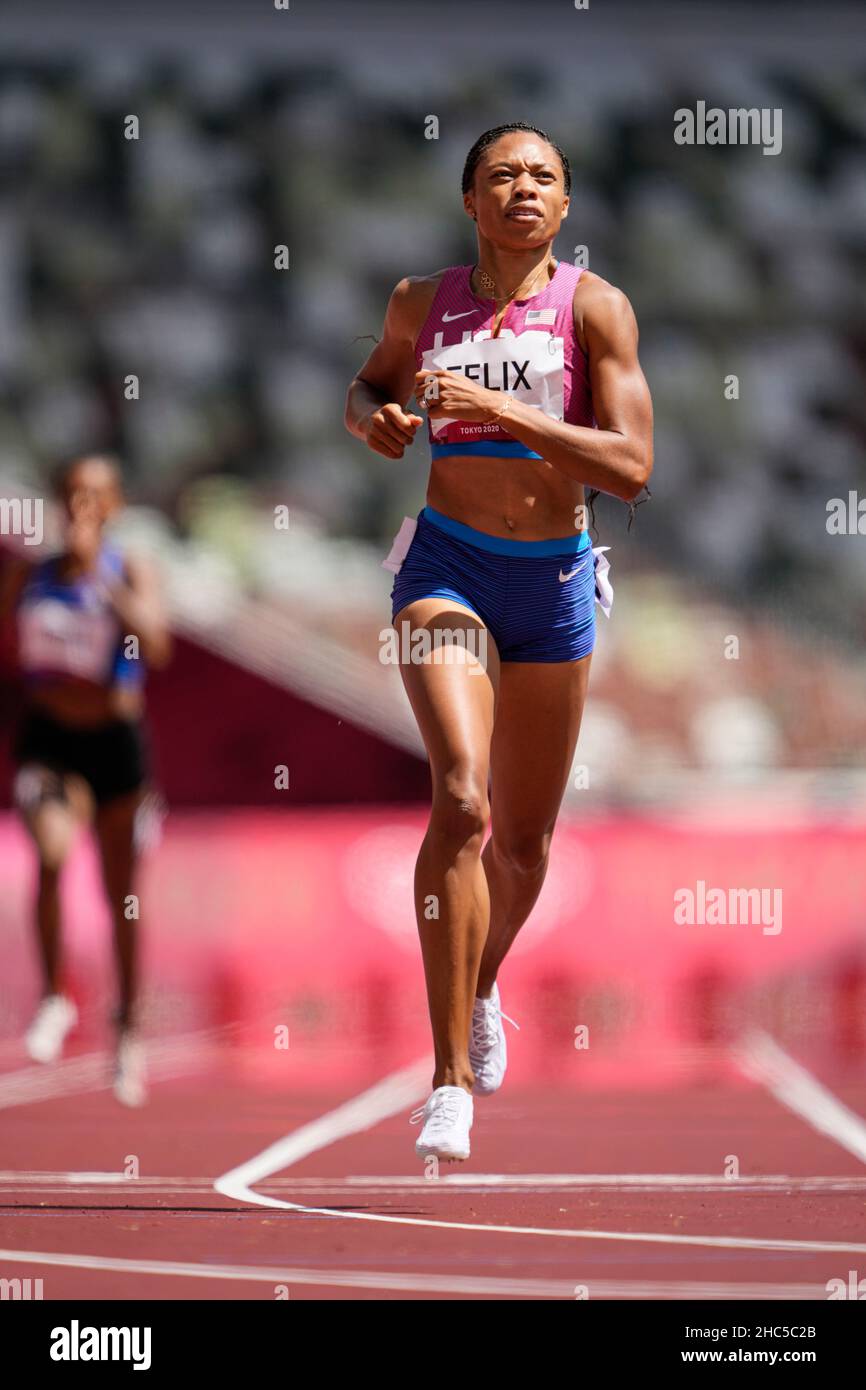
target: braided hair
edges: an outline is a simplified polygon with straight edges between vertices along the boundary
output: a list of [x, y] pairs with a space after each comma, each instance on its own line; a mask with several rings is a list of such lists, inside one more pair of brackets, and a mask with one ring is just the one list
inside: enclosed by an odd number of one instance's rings
[[494, 127], [485, 132], [475, 141], [466, 158], [462, 178], [462, 193], [468, 193], [472, 187], [477, 166], [484, 151], [504, 134], [515, 132], [526, 132], [535, 134], [554, 149], [562, 165], [566, 196], [571, 192], [571, 170], [567, 156], [557, 143], [543, 130], [533, 125], [522, 122], [514, 122]]

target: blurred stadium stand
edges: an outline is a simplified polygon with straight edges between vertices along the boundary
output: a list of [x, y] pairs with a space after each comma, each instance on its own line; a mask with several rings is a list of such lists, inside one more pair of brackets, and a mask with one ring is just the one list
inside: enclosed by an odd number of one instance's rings
[[[378, 778], [362, 753], [352, 787], [336, 742], [330, 791], [302, 782], [304, 800], [425, 795], [419, 743], [395, 671], [377, 660], [390, 580], [379, 564], [402, 517], [422, 505], [426, 446], [419, 440], [399, 465], [372, 455], [342, 431], [344, 388], [379, 330], [388, 293], [398, 277], [472, 259], [474, 245], [458, 191], [464, 153], [482, 128], [513, 116], [546, 125], [571, 155], [575, 183], [571, 216], [555, 250], [567, 259], [586, 244], [591, 268], [625, 288], [639, 315], [642, 359], [655, 400], [657, 469], [652, 496], [627, 536], [623, 507], [605, 498], [596, 509], [602, 542], [610, 544], [618, 606], [602, 633], [579, 757], [608, 796], [658, 795], [672, 778], [833, 780], [866, 768], [866, 548], [862, 537], [826, 534], [826, 502], [866, 483], [866, 279], [866, 85], [858, 46], [816, 62], [820, 47], [765, 16], [763, 34], [734, 60], [728, 39], [689, 61], [681, 9], [656, 7], [645, 40], [618, 41], [605, 65], [577, 42], [531, 54], [508, 46], [508, 5], [473, 7], [480, 34], [494, 9], [496, 61], [430, 61], [419, 15], [409, 67], [367, 33], [363, 61], [298, 16], [289, 42], [267, 48], [265, 19], [250, 23], [250, 44], [206, 43], [207, 19], [167, 56], [151, 27], [139, 45], [85, 44], [62, 59], [44, 57], [18, 6], [19, 43], [0, 60], [0, 495], [44, 493], [47, 471], [60, 456], [86, 445], [118, 448], [129, 472], [129, 535], [157, 551], [168, 574], [176, 630], [215, 662], [229, 662], [250, 681], [225, 717], [258, 722], [246, 689], [286, 688], [296, 750], [309, 749], [314, 706], [346, 724], [397, 760]], [[673, 111], [700, 98], [718, 105], [783, 107], [784, 153], [674, 145]], [[162, 687], [177, 699], [187, 657], [152, 686], [158, 720]], [[273, 247], [289, 245], [291, 270], [273, 270]], [[141, 399], [124, 399], [126, 373], [140, 376]], [[289, 532], [274, 530], [273, 507], [290, 508]], [[127, 114], [139, 116], [141, 139], [122, 138]], [[739, 376], [740, 400], [724, 399], [724, 376]], [[721, 658], [726, 636], [739, 637], [739, 660]], [[199, 788], [202, 802], [221, 796], [218, 777]], [[440, 121], [439, 140], [423, 138], [429, 112]], [[256, 744], [266, 764], [281, 740]], [[402, 41], [413, 39], [404, 8]]]

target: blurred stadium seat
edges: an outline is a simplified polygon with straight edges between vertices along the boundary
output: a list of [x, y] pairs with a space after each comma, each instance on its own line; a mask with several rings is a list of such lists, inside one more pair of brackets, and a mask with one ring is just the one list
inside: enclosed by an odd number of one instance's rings
[[[828, 81], [803, 45], [756, 46], [751, 60], [676, 62], [656, 42], [640, 54], [623, 44], [614, 70], [524, 53], [490, 71], [455, 64], [446, 83], [420, 56], [416, 73], [380, 58], [324, 60], [300, 41], [291, 54], [178, 48], [170, 62], [151, 47], [121, 56], [98, 44], [60, 61], [31, 54], [0, 71], [0, 493], [41, 491], [55, 458], [83, 446], [113, 446], [122, 453], [135, 503], [126, 526], [164, 557], [179, 631], [369, 727], [388, 727], [397, 746], [420, 752], [394, 672], [377, 662], [390, 578], [378, 565], [402, 517], [422, 505], [426, 446], [421, 438], [396, 466], [363, 449], [342, 431], [343, 390], [379, 331], [388, 292], [398, 278], [473, 256], [458, 185], [465, 151], [479, 130], [509, 115], [547, 123], [574, 163], [573, 209], [556, 251], [565, 258], [586, 244], [591, 267], [623, 287], [635, 304], [656, 414], [657, 466], [652, 498], [627, 536], [623, 506], [602, 498], [596, 511], [602, 540], [610, 545], [619, 606], [603, 630], [582, 746], [610, 793], [681, 772], [766, 776], [781, 770], [864, 769], [866, 561], [861, 537], [826, 534], [826, 503], [863, 480], [865, 175], [863, 77], [841, 51]], [[681, 148], [672, 141], [672, 111], [710, 89], [714, 102], [784, 107], [785, 159], [766, 159], [759, 149]], [[147, 138], [123, 140], [123, 117], [135, 112]], [[715, 661], [727, 635], [739, 637], [739, 659]], [[291, 270], [273, 270], [274, 246], [290, 246]], [[427, 106], [439, 116], [439, 140], [424, 140]], [[290, 532], [274, 530], [273, 508], [289, 507]], [[140, 400], [124, 399], [125, 374], [139, 376]], [[726, 374], [739, 376], [740, 400], [724, 399]]]

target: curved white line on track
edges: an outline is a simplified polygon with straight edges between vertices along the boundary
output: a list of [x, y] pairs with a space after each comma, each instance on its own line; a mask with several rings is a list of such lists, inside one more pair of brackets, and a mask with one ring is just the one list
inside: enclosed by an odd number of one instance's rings
[[340, 1139], [373, 1127], [382, 1120], [399, 1113], [429, 1093], [432, 1058], [426, 1057], [387, 1077], [360, 1095], [277, 1141], [252, 1159], [216, 1179], [213, 1186], [220, 1193], [238, 1200], [265, 1203], [265, 1199], [250, 1190], [252, 1184], [262, 1180]]
[[744, 1074], [761, 1084], [782, 1104], [807, 1122], [817, 1131], [832, 1139], [866, 1164], [866, 1120], [846, 1106], [779, 1046], [771, 1036], [759, 1029], [747, 1034], [734, 1051], [734, 1057]]
[[25, 1264], [127, 1274], [253, 1282], [451, 1294], [574, 1299], [576, 1283], [586, 1287], [591, 1298], [626, 1299], [674, 1299], [807, 1300], [827, 1299], [826, 1287], [819, 1284], [751, 1284], [661, 1281], [559, 1280], [538, 1280], [416, 1273], [216, 1265], [166, 1261], [148, 1261], [64, 1253], [0, 1250], [0, 1259], [12, 1265]]
[[253, 1191], [251, 1183], [259, 1183], [290, 1164], [338, 1140], [367, 1129], [406, 1108], [428, 1091], [430, 1062], [427, 1058], [387, 1077], [363, 1093], [316, 1120], [281, 1138], [254, 1158], [217, 1178], [212, 1185], [219, 1194], [253, 1205], [340, 1220], [350, 1220], [402, 1226], [565, 1239], [643, 1243], [735, 1249], [860, 1253], [866, 1254], [866, 1244], [855, 1243], [638, 1232], [616, 1232], [587, 1229], [549, 1228], [460, 1222], [372, 1213], [340, 1211], [295, 1203]]

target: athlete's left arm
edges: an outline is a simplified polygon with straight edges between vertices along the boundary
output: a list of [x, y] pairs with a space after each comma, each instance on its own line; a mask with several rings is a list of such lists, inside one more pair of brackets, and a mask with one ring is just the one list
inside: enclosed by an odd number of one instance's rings
[[[598, 428], [570, 424], [552, 419], [537, 408], [513, 398], [501, 418], [502, 429], [576, 481], [630, 502], [636, 498], [648, 481], [653, 467], [651, 398], [637, 355], [638, 333], [636, 319], [626, 295], [599, 277], [582, 277], [575, 295], [575, 333], [582, 329], [587, 353], [594, 414]], [[502, 408], [502, 395], [451, 373], [435, 372], [439, 400], [430, 413], [493, 422]], [[419, 380], [432, 373], [419, 373]]]
[[110, 586], [111, 599], [125, 634], [135, 634], [140, 641], [142, 658], [154, 669], [167, 665], [171, 655], [171, 639], [159, 576], [150, 562], [137, 555], [127, 554], [124, 558], [124, 578], [114, 581]]

